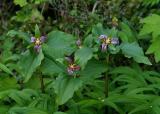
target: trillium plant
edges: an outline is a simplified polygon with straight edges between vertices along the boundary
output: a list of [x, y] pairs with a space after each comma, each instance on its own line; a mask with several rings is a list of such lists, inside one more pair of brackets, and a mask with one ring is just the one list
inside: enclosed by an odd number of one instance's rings
[[36, 52], [39, 52], [41, 48], [41, 45], [45, 42], [46, 38], [45, 36], [41, 36], [40, 38], [32, 37], [31, 38], [31, 43], [35, 44], [34, 45], [34, 48]]
[[160, 0], [0, 0], [0, 87], [0, 114], [160, 114], [160, 30]]
[[[136, 54], [132, 54], [132, 48], [128, 48], [128, 45], [138, 48], [138, 44], [130, 43], [120, 42], [121, 37], [118, 37], [118, 31], [114, 26], [114, 29], [104, 29], [101, 24], [96, 24], [92, 31], [86, 38], [77, 38], [71, 34], [56, 30], [51, 31], [46, 35], [41, 35], [42, 27], [40, 30], [37, 24], [35, 27], [35, 35], [29, 35], [27, 32], [25, 38], [27, 39], [25, 43], [29, 45], [30, 48], [25, 48], [26, 50], [19, 58], [17, 65], [14, 69], [16, 73], [14, 74], [9, 69], [9, 74], [15, 76], [19, 87], [22, 91], [15, 90], [14, 92], [10, 90], [10, 94], [18, 94], [17, 92], [21, 92], [25, 96], [32, 99], [27, 99], [26, 101], [23, 99], [17, 102], [22, 102], [23, 106], [29, 102], [31, 102], [30, 106], [34, 109], [37, 110], [38, 103], [47, 104], [47, 108], [41, 108], [42, 112], [48, 112], [50, 113], [41, 113], [44, 114], [52, 114], [51, 112], [59, 112], [62, 108], [64, 111], [68, 104], [76, 104], [75, 106], [83, 105], [87, 102], [90, 102], [101, 105], [97, 109], [104, 113], [110, 112], [111, 107], [115, 109], [119, 112], [114, 106], [111, 105], [107, 106], [110, 101], [106, 101], [111, 97], [109, 88], [112, 78], [109, 73], [113, 70], [112, 62], [117, 60], [115, 56], [118, 52], [118, 54], [123, 54], [127, 57], [132, 58], [141, 63], [145, 63], [145, 61], [137, 60], [137, 55], [140, 53], [140, 58], [143, 58], [147, 61], [146, 64], [150, 64], [147, 58], [143, 54], [143, 52], [139, 52], [134, 56]], [[75, 96], [82, 100], [79, 102], [74, 99]], [[91, 101], [82, 101], [84, 100], [89, 98], [91, 96]], [[34, 88], [29, 90], [28, 91], [27, 87]], [[95, 87], [95, 90], [89, 89]], [[20, 96], [16, 96], [19, 98], [24, 98]], [[34, 100], [33, 98], [28, 96], [34, 96]], [[52, 113], [54, 114], [60, 114], [62, 113]], [[27, 42], [29, 39], [29, 43]], [[114, 53], [111, 52], [114, 51]], [[81, 94], [84, 93], [84, 95]]]

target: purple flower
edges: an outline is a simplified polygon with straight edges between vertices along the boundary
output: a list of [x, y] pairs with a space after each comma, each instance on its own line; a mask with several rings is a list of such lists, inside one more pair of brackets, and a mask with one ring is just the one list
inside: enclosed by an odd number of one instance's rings
[[80, 47], [82, 42], [81, 41], [79, 38], [76, 42], [76, 44], [79, 48]]
[[74, 71], [72, 69], [68, 68], [67, 67], [67, 71], [69, 75], [73, 75], [74, 73]]
[[106, 39], [108, 37], [105, 35], [100, 35], [99, 38], [101, 40]]
[[119, 44], [119, 42], [118, 38], [112, 38], [108, 37], [105, 35], [100, 35], [99, 39], [101, 40], [101, 49], [103, 52], [107, 50], [109, 44], [110, 45], [112, 44], [115, 45]]
[[41, 36], [40, 39], [41, 43], [45, 42], [46, 38], [45, 36]]
[[67, 66], [67, 71], [69, 75], [73, 75], [75, 72], [80, 70], [80, 66], [79, 66], [75, 64], [69, 64], [68, 68]]
[[37, 40], [36, 39], [35, 37], [31, 37], [31, 43], [33, 43]]
[[34, 43], [34, 49], [37, 51], [35, 52], [39, 52], [41, 48], [42, 43], [44, 43], [46, 39], [46, 37], [45, 36], [41, 36], [40, 38], [31, 37], [31, 43]]
[[103, 43], [101, 45], [101, 49], [104, 53], [105, 50], [107, 50], [107, 44]]
[[118, 38], [112, 38], [111, 40], [111, 44], [118, 45], [119, 43], [119, 42]]
[[67, 56], [66, 55], [65, 60], [70, 64], [74, 63], [73, 62], [72, 58]]
[[41, 45], [35, 45], [34, 48], [36, 51], [37, 52], [39, 53], [41, 48]]

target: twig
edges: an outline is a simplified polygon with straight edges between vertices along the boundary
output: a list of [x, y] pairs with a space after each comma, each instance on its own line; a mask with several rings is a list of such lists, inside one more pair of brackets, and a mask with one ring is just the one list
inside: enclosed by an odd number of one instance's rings
[[96, 1], [94, 5], [92, 10], [92, 14], [94, 14], [95, 11], [97, 6], [100, 2], [101, 1]]

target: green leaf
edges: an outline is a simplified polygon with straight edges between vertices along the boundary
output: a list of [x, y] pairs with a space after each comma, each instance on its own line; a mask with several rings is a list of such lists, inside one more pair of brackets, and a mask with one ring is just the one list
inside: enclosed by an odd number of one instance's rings
[[56, 101], [58, 105], [61, 105], [65, 103], [71, 98], [72, 98], [73, 95], [75, 91], [79, 89], [82, 85], [82, 81], [80, 79], [76, 78], [63, 76], [59, 76], [56, 80], [54, 86], [55, 92], [57, 95]]
[[122, 41], [125, 42], [134, 42], [135, 41], [135, 37], [136, 37], [134, 33], [133, 35], [133, 32], [129, 26], [125, 23], [121, 22], [123, 23], [120, 24], [121, 30], [119, 33], [119, 35]]
[[75, 62], [76, 60], [78, 64], [79, 64], [83, 69], [86, 64], [87, 64], [88, 60], [90, 60], [92, 58], [93, 54], [92, 49], [91, 48], [83, 47], [79, 49], [75, 52]]
[[145, 54], [144, 53], [141, 47], [139, 47], [139, 45], [135, 42], [131, 43], [123, 43], [121, 46], [122, 53], [127, 57], [129, 58], [133, 57], [134, 60], [139, 63], [143, 63], [149, 65], [151, 65], [151, 63], [147, 57], [143, 55]]
[[153, 38], [155, 38], [159, 36], [160, 34], [159, 30], [160, 32], [160, 16], [156, 14], [153, 14], [149, 16], [143, 19], [143, 20], [140, 22], [144, 24], [143, 27], [140, 32], [140, 36], [148, 34], [152, 34]]
[[153, 40], [152, 44], [151, 44], [146, 53], [149, 54], [153, 53], [154, 55], [155, 61], [158, 62], [160, 61], [160, 52], [159, 54], [160, 46], [160, 39], [156, 39], [154, 40]]
[[42, 64], [42, 68], [41, 66], [42, 72], [44, 74], [53, 75], [56, 74], [64, 72], [63, 71], [63, 69], [53, 61], [51, 59], [45, 58]]
[[14, 107], [10, 109], [8, 113], [9, 114], [48, 114], [48, 113], [35, 108], [23, 107]]
[[40, 38], [41, 34], [38, 26], [36, 23], [35, 28], [35, 36], [36, 38]]
[[101, 77], [101, 74], [105, 72], [106, 70], [107, 72], [108, 66], [107, 68], [107, 64], [106, 64], [103, 62], [102, 62], [95, 60], [90, 60], [87, 64], [85, 68], [85, 69], [80, 72], [80, 78], [83, 80], [87, 81], [92, 80], [96, 78]]
[[21, 61], [20, 59], [19, 64], [22, 76], [24, 77], [24, 82], [27, 82], [31, 77], [34, 71], [35, 72], [38, 66], [39, 67], [41, 64], [42, 59], [43, 61], [44, 56], [42, 52], [42, 51], [41, 49], [39, 53], [34, 52], [34, 53], [29, 52], [31, 51], [26, 51], [22, 56]]
[[148, 6], [152, 6], [158, 4], [160, 1], [160, 0], [142, 0], [143, 4], [143, 5]]
[[26, 5], [27, 5], [27, 0], [14, 0], [14, 2], [16, 5], [20, 5], [22, 7]]
[[47, 39], [48, 37], [48, 42], [46, 44], [48, 45], [44, 45], [44, 50], [45, 54], [49, 55], [50, 56], [54, 59], [64, 58], [65, 55], [69, 55], [76, 49], [76, 45], [75, 44], [76, 40], [72, 35], [59, 31], [53, 31], [49, 33]]
[[94, 26], [92, 30], [92, 34], [96, 36], [100, 36], [100, 35], [105, 33], [104, 28], [103, 30], [103, 25], [100, 23], [98, 23], [98, 24]]
[[30, 43], [30, 38], [29, 34], [26, 33], [21, 31], [11, 30], [7, 33], [8, 36], [13, 37], [17, 36], [17, 37], [22, 39], [29, 43]]
[[47, 0], [34, 0], [35, 5], [36, 4], [39, 4]]
[[3, 91], [9, 89], [15, 89], [19, 87], [18, 83], [17, 85], [17, 80], [15, 78], [11, 77], [1, 77], [0, 80], [0, 91]]
[[13, 75], [13, 74], [10, 69], [7, 68], [4, 64], [0, 63], [0, 69], [9, 74]]

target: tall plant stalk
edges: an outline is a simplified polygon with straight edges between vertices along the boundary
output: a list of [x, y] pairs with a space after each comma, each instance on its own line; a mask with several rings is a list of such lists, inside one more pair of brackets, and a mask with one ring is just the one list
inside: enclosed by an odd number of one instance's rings
[[[109, 54], [107, 54], [106, 61], [107, 66], [107, 70], [105, 74], [105, 79], [104, 77], [105, 81], [105, 97], [107, 98], [108, 97], [109, 87], [109, 78], [108, 74], [109, 60]], [[108, 114], [109, 112], [109, 110], [107, 106], [105, 108], [105, 114]]]

